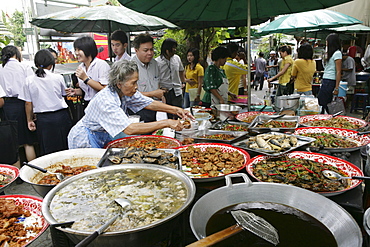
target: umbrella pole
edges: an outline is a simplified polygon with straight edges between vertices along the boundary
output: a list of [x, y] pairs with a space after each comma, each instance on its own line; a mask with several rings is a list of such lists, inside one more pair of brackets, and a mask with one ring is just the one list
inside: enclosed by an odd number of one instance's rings
[[111, 40], [110, 38], [111, 34], [111, 21], [109, 21], [108, 26], [108, 38], [107, 36], [108, 40], [108, 50], [110, 62], [112, 62], [112, 55]]
[[251, 66], [251, 34], [250, 30], [251, 24], [251, 20], [250, 1], [252, 0], [247, 0], [247, 5], [248, 3], [247, 10], [248, 14], [247, 15], [247, 55], [247, 67], [248, 73], [247, 71], [248, 83], [247, 87], [248, 89], [248, 99], [247, 97], [248, 103], [247, 108], [249, 112], [251, 108]]

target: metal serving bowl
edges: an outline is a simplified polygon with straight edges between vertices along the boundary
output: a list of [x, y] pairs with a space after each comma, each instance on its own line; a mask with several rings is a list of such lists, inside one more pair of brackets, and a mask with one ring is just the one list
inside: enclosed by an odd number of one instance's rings
[[[191, 178], [179, 170], [157, 165], [145, 164], [126, 164], [101, 168], [97, 170], [91, 170], [72, 177], [59, 184], [48, 193], [44, 199], [42, 207], [42, 211], [45, 218], [50, 224], [60, 223], [55, 220], [50, 211], [50, 207], [54, 197], [60, 190], [80, 179], [93, 175], [105, 172], [119, 172], [124, 171], [128, 172], [132, 169], [137, 169], [153, 171], [160, 171], [177, 178], [182, 181], [187, 191], [186, 199], [181, 207], [177, 211], [162, 219], [147, 225], [131, 229], [112, 232], [106, 232], [93, 241], [90, 246], [106, 246], [104, 247], [115, 246], [154, 246], [172, 234], [178, 234], [179, 225], [175, 225], [181, 217], [179, 217], [182, 212], [189, 207], [195, 196], [195, 185]], [[77, 243], [93, 232], [75, 230], [68, 227], [64, 228], [59, 227], [58, 229], [62, 231], [75, 243]], [[116, 178], [112, 177], [112, 181]], [[90, 229], [94, 232], [95, 229]]]
[[[86, 163], [64, 164], [66, 165], [70, 165], [75, 167], [79, 166], [88, 165], [97, 165], [100, 159], [104, 154], [106, 150], [105, 149], [89, 148], [84, 148], [80, 149], [73, 149], [61, 151], [42, 156], [31, 161], [30, 163], [34, 165], [38, 166], [42, 168], [46, 168], [59, 162], [64, 162], [71, 159], [76, 158], [86, 158]], [[44, 197], [55, 185], [43, 185], [35, 183], [34, 178], [37, 174], [41, 174], [41, 172], [35, 169], [31, 168], [27, 166], [23, 166], [20, 170], [20, 176], [22, 180], [30, 184], [40, 196]], [[92, 164], [91, 159], [96, 160], [96, 163]], [[50, 171], [54, 171], [53, 169]]]

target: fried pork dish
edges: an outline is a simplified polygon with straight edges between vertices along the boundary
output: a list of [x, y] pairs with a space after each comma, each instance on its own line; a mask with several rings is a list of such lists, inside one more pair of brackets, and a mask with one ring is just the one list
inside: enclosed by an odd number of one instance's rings
[[298, 139], [294, 136], [287, 135], [283, 134], [279, 135], [267, 134], [262, 134], [248, 138], [246, 142], [242, 142], [242, 145], [245, 145], [246, 147], [251, 149], [262, 150], [266, 152], [276, 153], [296, 147], [298, 143]]
[[323, 127], [331, 127], [347, 129], [357, 129], [361, 127], [360, 125], [354, 123], [349, 121], [348, 119], [340, 117], [337, 117], [333, 118], [325, 120], [317, 120], [304, 123], [306, 125], [318, 127], [318, 126]]
[[259, 128], [295, 128], [297, 124], [297, 122], [293, 121], [279, 121], [275, 120], [269, 121], [269, 120], [263, 123], [258, 124], [254, 127]]
[[154, 138], [140, 138], [128, 140], [123, 140], [110, 146], [111, 148], [115, 147], [116, 148], [131, 147], [144, 148], [148, 148], [152, 147], [155, 148], [173, 148], [178, 146], [177, 143], [172, 142], [171, 140], [167, 140], [163, 138], [158, 138], [152, 137]]
[[181, 152], [182, 164], [186, 166], [191, 168], [191, 174], [199, 174], [201, 178], [212, 177], [216, 177], [222, 175], [228, 174], [236, 171], [243, 167], [245, 161], [243, 155], [237, 151], [229, 153], [227, 152], [223, 152], [221, 148], [217, 147], [208, 147], [203, 151], [199, 148], [189, 146], [185, 152]]
[[31, 214], [28, 210], [24, 210], [23, 205], [16, 205], [15, 201], [1, 198], [0, 201], [0, 246], [3, 247], [7, 246], [12, 247], [20, 247], [25, 245], [29, 242], [41, 231], [42, 227], [37, 227], [37, 222], [31, 225], [32, 226], [27, 226], [20, 221], [18, 217], [26, 218], [31, 216]]
[[[74, 167], [62, 165], [62, 168], [60, 169], [55, 170], [54, 172], [58, 173], [62, 173], [65, 177], [68, 177], [79, 174], [83, 172], [98, 168], [95, 166], [90, 166], [86, 165], [82, 166]], [[43, 177], [37, 184], [51, 185], [55, 185], [59, 183], [60, 182], [54, 174], [48, 174], [50, 175], [43, 176]]]
[[282, 183], [296, 186], [317, 192], [327, 192], [338, 191], [346, 189], [349, 187], [349, 182], [345, 179], [337, 181], [326, 178], [322, 173], [323, 170], [329, 170], [334, 171], [343, 176], [347, 176], [344, 172], [333, 166], [318, 162], [299, 158], [289, 158], [287, 155], [275, 158], [269, 158], [253, 165], [253, 174], [260, 180], [264, 182], [269, 182]]
[[329, 148], [349, 148], [358, 147], [359, 145], [356, 141], [350, 138], [328, 133], [306, 133], [304, 134], [300, 134], [300, 135], [309, 137], [316, 138], [316, 141], [311, 144], [312, 145], [310, 146], [322, 148], [320, 147]]

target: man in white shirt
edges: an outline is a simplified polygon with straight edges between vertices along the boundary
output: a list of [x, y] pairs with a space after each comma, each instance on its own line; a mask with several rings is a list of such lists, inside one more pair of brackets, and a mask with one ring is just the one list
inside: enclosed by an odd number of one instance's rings
[[124, 31], [120, 30], [117, 30], [112, 33], [110, 38], [111, 40], [111, 47], [113, 52], [116, 56], [115, 58], [115, 62], [120, 60], [123, 59], [127, 60], [131, 60], [131, 56], [127, 54], [126, 49], [128, 45], [128, 39], [127, 35]]
[[[156, 100], [162, 100], [165, 90], [160, 89], [159, 82], [160, 81], [159, 74], [159, 70], [158, 65], [155, 59], [153, 59], [154, 53], [153, 42], [154, 44], [153, 38], [148, 34], [140, 34], [134, 39], [133, 44], [135, 49], [136, 55], [132, 57], [132, 61], [135, 61], [138, 66], [139, 71], [138, 90], [140, 92], [144, 95], [152, 98]], [[141, 116], [141, 121], [147, 122], [151, 122], [156, 121], [156, 112], [150, 110], [144, 109], [136, 113]]]

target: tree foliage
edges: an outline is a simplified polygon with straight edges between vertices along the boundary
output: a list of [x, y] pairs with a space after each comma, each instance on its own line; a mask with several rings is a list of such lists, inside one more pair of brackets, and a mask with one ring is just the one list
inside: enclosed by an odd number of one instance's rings
[[14, 44], [15, 46], [23, 48], [24, 44], [25, 41], [26, 43], [26, 36], [23, 29], [24, 21], [24, 14], [16, 9], [12, 16], [6, 16], [3, 11], [2, 17], [3, 15], [3, 22], [8, 31], [12, 33], [13, 35]]

